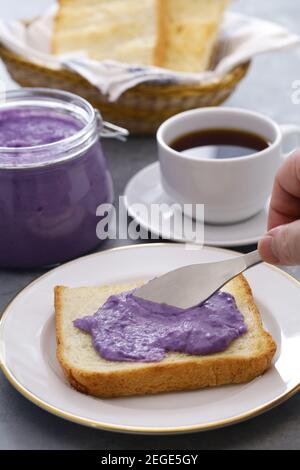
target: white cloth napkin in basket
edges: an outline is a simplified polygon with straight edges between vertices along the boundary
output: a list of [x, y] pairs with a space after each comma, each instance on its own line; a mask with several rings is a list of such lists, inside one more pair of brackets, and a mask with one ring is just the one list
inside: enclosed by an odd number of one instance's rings
[[75, 53], [59, 56], [51, 56], [51, 37], [56, 5], [43, 15], [35, 20], [29, 25], [19, 22], [0, 21], [0, 40], [6, 47], [30, 60], [35, 61], [46, 66], [57, 68], [66, 67], [75, 71], [81, 75], [108, 97], [111, 102], [115, 101], [127, 90], [141, 83], [149, 81], [153, 82], [184, 83], [188, 84], [211, 81], [227, 73], [236, 66], [249, 60], [260, 54], [299, 45], [300, 41], [299, 36], [290, 33], [283, 27], [267, 21], [230, 12], [226, 13], [221, 30], [218, 51], [218, 60], [214, 70], [198, 74], [192, 73], [182, 73], [156, 67], [133, 65], [108, 60], [102, 62], [89, 59], [81, 50]]

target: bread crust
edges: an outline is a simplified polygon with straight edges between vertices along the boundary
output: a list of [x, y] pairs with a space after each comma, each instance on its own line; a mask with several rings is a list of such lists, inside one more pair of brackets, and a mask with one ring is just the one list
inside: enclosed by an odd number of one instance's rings
[[64, 0], [58, 0], [57, 3], [57, 9], [53, 19], [53, 27], [50, 46], [51, 44], [51, 53], [56, 55], [59, 51], [58, 52], [57, 36], [57, 32], [59, 27], [59, 23], [61, 19], [61, 15], [62, 7]]
[[224, 356], [218, 355], [202, 356], [200, 361], [198, 356], [186, 356], [185, 361], [144, 364], [141, 367], [118, 371], [88, 372], [75, 367], [65, 359], [64, 350], [64, 341], [61, 328], [63, 307], [62, 302], [62, 297], [65, 287], [60, 286], [55, 288], [55, 301], [57, 348], [57, 357], [67, 379], [72, 386], [80, 392], [102, 398], [110, 398], [137, 395], [149, 395], [158, 393], [200, 389], [204, 388], [230, 384], [239, 384], [251, 381], [265, 372], [270, 368], [276, 349], [276, 345], [271, 336], [263, 328], [259, 312], [254, 300], [249, 284], [243, 276], [239, 276], [237, 280], [238, 284], [237, 295], [242, 297], [258, 324], [260, 336], [264, 345], [261, 351], [247, 357], [243, 355]]
[[[221, 20], [225, 9], [230, 0], [215, 0], [217, 8], [213, 17], [209, 14], [210, 10], [209, 4], [207, 6], [208, 12], [203, 11], [205, 4], [204, 0], [199, 0], [199, 14], [194, 16], [191, 14], [184, 19], [184, 13], [188, 13], [189, 7], [198, 2], [186, 2], [186, 11], [182, 13], [182, 1], [179, 0], [179, 12], [176, 8], [178, 2], [167, 0], [156, 0], [157, 34], [157, 38], [156, 45], [153, 52], [153, 64], [165, 68], [182, 72], [195, 73], [203, 72], [210, 69], [214, 63], [216, 55], [217, 43]], [[201, 31], [201, 35], [195, 37], [195, 28], [192, 27], [194, 20], [198, 23], [197, 32]], [[173, 19], [177, 16], [177, 20]]]
[[167, 46], [166, 25], [167, 17], [166, 12], [167, 14], [167, 6], [165, 0], [155, 0], [156, 16], [156, 23], [157, 31], [156, 44], [153, 53], [153, 65], [162, 67], [165, 62]]

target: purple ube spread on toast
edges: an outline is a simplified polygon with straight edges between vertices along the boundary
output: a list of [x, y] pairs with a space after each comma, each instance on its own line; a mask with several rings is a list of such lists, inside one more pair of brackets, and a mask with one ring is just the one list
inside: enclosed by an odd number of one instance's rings
[[232, 341], [245, 334], [247, 330], [243, 316], [239, 311], [232, 295], [220, 291], [207, 301], [197, 306], [184, 310], [143, 300], [134, 296], [134, 292], [129, 292], [110, 297], [102, 307], [92, 316], [88, 316], [74, 321], [74, 326], [92, 335], [93, 347], [104, 359], [112, 361], [137, 362], [158, 362], [163, 360], [167, 352], [180, 352], [195, 355], [208, 355], [226, 350]]

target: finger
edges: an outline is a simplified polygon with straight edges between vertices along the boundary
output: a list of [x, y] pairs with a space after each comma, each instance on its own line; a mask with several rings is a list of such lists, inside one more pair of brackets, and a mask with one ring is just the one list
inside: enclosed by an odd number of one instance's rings
[[277, 226], [287, 224], [300, 218], [300, 150], [298, 150], [289, 157], [279, 171], [276, 177], [272, 194], [269, 213], [268, 226], [269, 230]]
[[259, 243], [259, 251], [264, 261], [268, 262], [272, 264], [291, 266], [300, 264], [300, 219], [289, 224], [277, 227], [269, 232]]

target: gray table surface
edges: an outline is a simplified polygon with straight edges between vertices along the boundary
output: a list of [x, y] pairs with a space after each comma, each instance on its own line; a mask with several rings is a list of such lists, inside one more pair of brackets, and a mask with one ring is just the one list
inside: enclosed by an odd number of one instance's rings
[[[99, 431], [82, 427], [65, 421], [49, 414], [33, 405], [14, 390], [1, 373], [0, 378], [0, 449], [167, 449], [300, 449], [300, 393], [279, 407], [258, 418], [229, 428], [199, 434], [171, 436], [173, 437], [130, 436]], [[300, 107], [292, 103], [292, 82], [300, 78], [300, 50], [293, 50], [284, 52], [269, 54], [256, 59], [248, 76], [227, 104], [231, 106], [239, 106], [263, 112], [281, 123], [299, 123]], [[156, 160], [156, 147], [154, 138], [131, 138], [126, 145], [111, 141], [105, 143], [105, 149], [110, 165], [117, 194], [122, 194], [126, 183], [137, 171]], [[234, 3], [235, 10], [281, 23], [293, 32], [300, 33], [300, 0], [254, 0], [250, 2], [239, 0]], [[0, 311], [14, 297], [17, 292], [44, 272], [43, 270], [25, 271], [0, 270]], [[7, 18], [30, 17], [38, 13], [51, 4], [53, 0], [28, 0], [24, 3], [17, 0], [0, 0], [0, 16]], [[0, 69], [0, 78], [6, 81], [9, 87], [14, 86], [2, 67]], [[109, 241], [103, 244], [101, 249], [109, 248], [123, 243]], [[288, 270], [300, 279], [300, 267]]]

